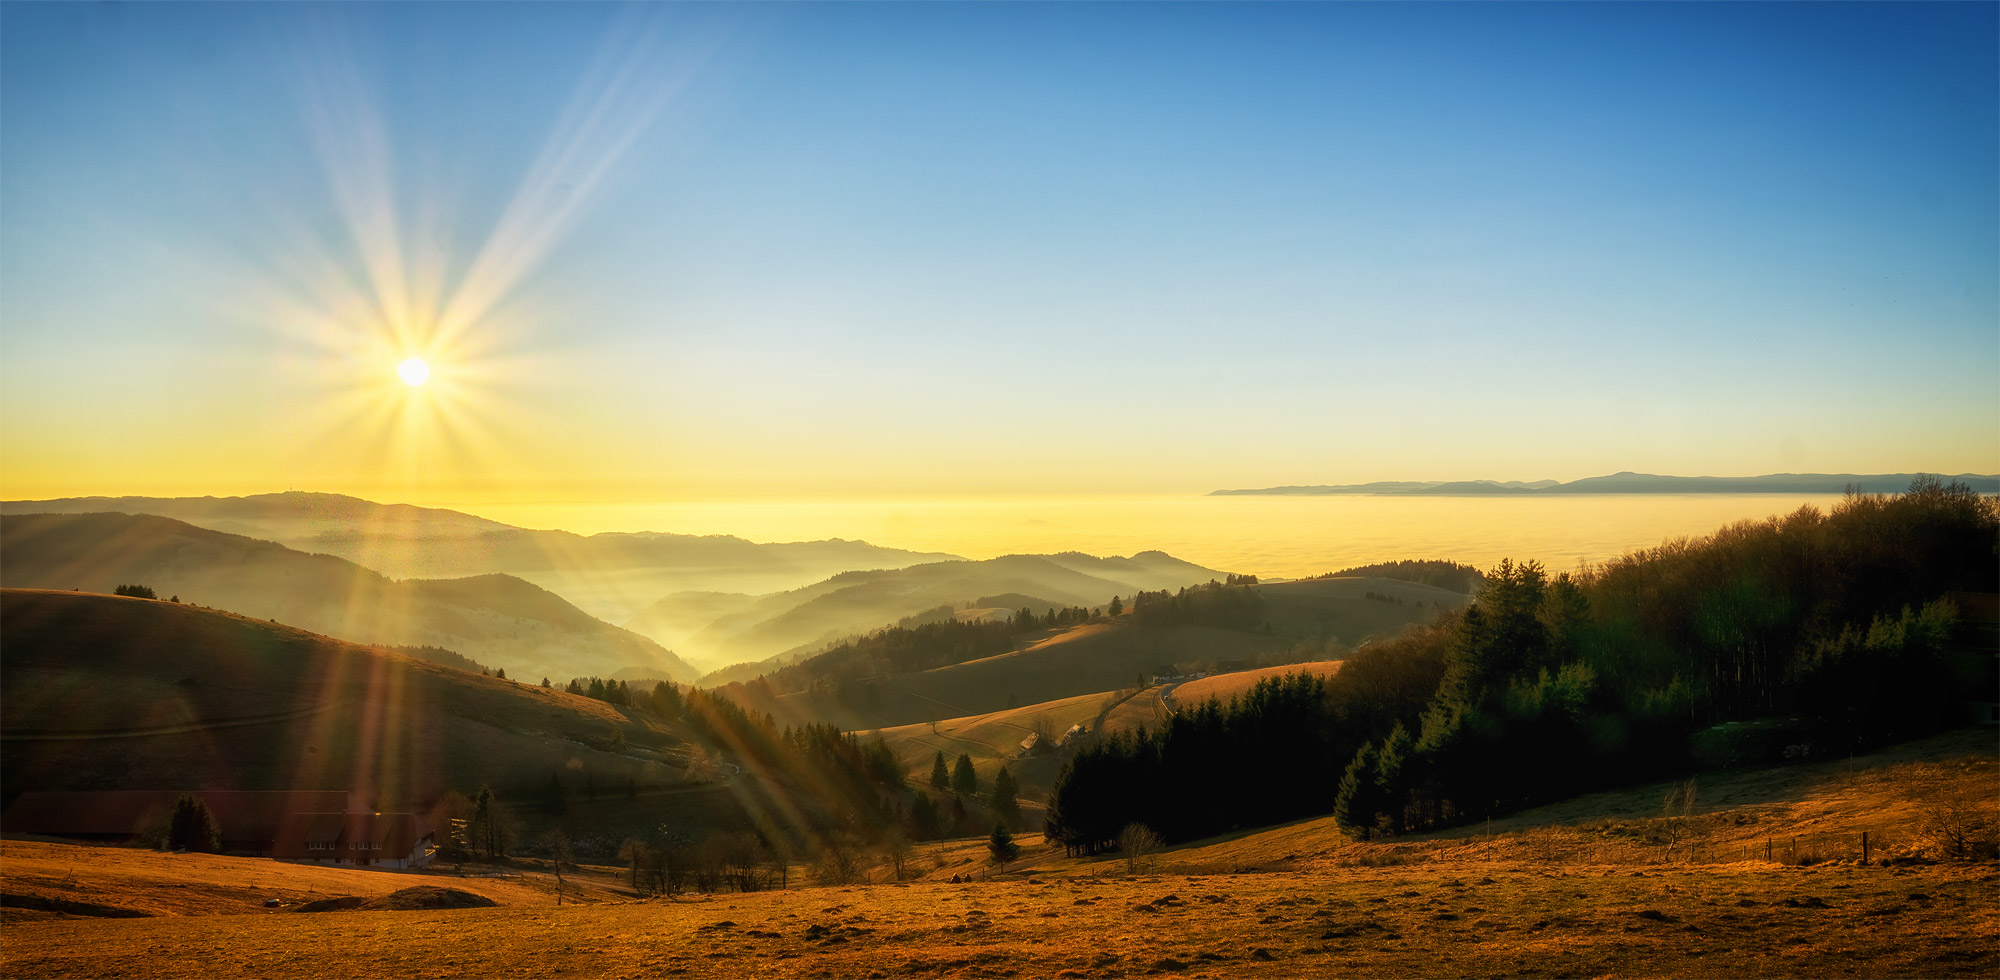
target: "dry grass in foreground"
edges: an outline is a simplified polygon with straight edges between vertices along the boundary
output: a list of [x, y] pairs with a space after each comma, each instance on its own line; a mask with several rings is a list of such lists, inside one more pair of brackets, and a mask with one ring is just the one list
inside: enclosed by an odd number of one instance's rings
[[[1390, 976], [1924, 977], [2000, 975], [2000, 863], [1926, 862], [1911, 856], [1927, 792], [1948, 788], [1990, 817], [1999, 783], [1990, 731], [1970, 729], [1853, 760], [1705, 774], [1692, 815], [1661, 816], [1662, 785], [1593, 795], [1429, 838], [1363, 843], [1345, 839], [1323, 818], [1202, 842], [1156, 855], [1150, 873], [1129, 876], [1122, 858], [1073, 859], [1041, 850], [999, 876], [960, 885], [939, 879], [985, 870], [977, 841], [921, 846], [917, 882], [634, 901], [610, 868], [571, 876], [573, 902], [557, 908], [545, 874], [485, 879], [402, 874], [22, 841], [0, 843], [0, 882], [7, 896], [0, 976], [822, 976], [1087, 977]], [[385, 895], [416, 884], [463, 888], [502, 907], [404, 911], [266, 912], [260, 900]], [[1892, 863], [1859, 864], [1830, 843], [1806, 865], [1756, 858], [1761, 843], [1786, 835], [1850, 841], [1864, 829], [1889, 846]], [[47, 910], [53, 899], [96, 905], [77, 917]], [[151, 917], [109, 918], [115, 907]]]
[[1732, 866], [1656, 871], [1586, 868], [1547, 872], [1491, 861], [1470, 867], [1368, 868], [1342, 872], [1187, 876], [1033, 878], [959, 885], [929, 883], [761, 893], [708, 900], [407, 912], [43, 921], [9, 925], [0, 970], [9, 976], [771, 976], [1303, 976], [1992, 976], [1999, 969], [1994, 874], [1986, 867], [1901, 868]]

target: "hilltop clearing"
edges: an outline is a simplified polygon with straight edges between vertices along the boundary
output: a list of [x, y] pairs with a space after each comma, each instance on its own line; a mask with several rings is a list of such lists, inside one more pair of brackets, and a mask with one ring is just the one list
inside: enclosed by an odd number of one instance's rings
[[119, 584], [141, 582], [161, 596], [267, 619], [358, 642], [445, 648], [526, 679], [608, 673], [637, 665], [677, 680], [693, 679], [694, 671], [672, 653], [647, 638], [597, 620], [555, 594], [505, 574], [446, 580], [393, 580], [340, 558], [302, 553], [274, 543], [203, 529], [168, 518], [105, 514], [0, 516], [0, 548], [6, 556], [0, 579], [5, 587], [111, 592]]
[[728, 664], [809, 655], [835, 642], [906, 619], [929, 621], [939, 618], [1005, 616], [1024, 606], [1040, 613], [1051, 608], [1103, 606], [1111, 597], [1145, 590], [1176, 589], [1223, 577], [1223, 573], [1184, 562], [1157, 551], [1132, 556], [1101, 558], [1081, 554], [1015, 555], [981, 561], [932, 562], [904, 568], [848, 571], [801, 589], [757, 597], [710, 593], [687, 593], [665, 596], [624, 625], [657, 638], [674, 638], [691, 654]]
[[895, 568], [954, 556], [878, 547], [865, 542], [838, 540], [760, 544], [731, 536], [642, 532], [581, 535], [563, 531], [525, 529], [450, 510], [377, 503], [336, 494], [291, 492], [224, 498], [89, 497], [0, 503], [1, 514], [77, 514], [112, 512], [169, 517], [199, 527], [276, 542], [301, 551], [334, 555], [390, 576], [436, 578], [510, 574], [560, 594], [594, 615], [617, 623], [664, 594], [687, 589], [714, 589], [754, 593], [793, 588], [851, 569]]
[[[1860, 975], [1889, 977], [1990, 976], [2000, 967], [2000, 877], [1991, 863], [1791, 863], [1720, 853], [1690, 864], [1676, 847], [1640, 841], [1586, 852], [1550, 845], [1551, 834], [1608, 834], [1593, 824], [1538, 828], [1530, 811], [1519, 825], [1479, 834], [1354, 843], [1325, 821], [1310, 821], [1191, 845], [1155, 855], [1132, 874], [1123, 855], [1075, 859], [1039, 852], [1004, 872], [954, 885], [938, 879], [966, 868], [966, 844], [923, 850], [916, 881], [556, 907], [549, 893], [499, 892], [480, 878], [438, 883], [486, 894], [502, 908], [131, 919], [87, 918], [11, 922], [0, 965], [9, 975], [289, 976], [524, 975], [991, 976], [1420, 976], [1443, 975], [1701, 977]], [[1766, 821], [1813, 820], [1839, 813], [1908, 813], [1930, 773], [1950, 771], [1956, 784], [1991, 789], [1992, 739], [1974, 730], [1837, 762], [1696, 777], [1741, 801], [1704, 810], [1716, 825], [1770, 830]], [[27, 844], [6, 842], [3, 879], [10, 894], [31, 876], [40, 888], [86, 888], [98, 865], [88, 848], [60, 871], [53, 856], [17, 862]], [[1568, 801], [1579, 817], [1615, 825], [1651, 819], [1643, 802], [1654, 786]], [[200, 960], [159, 956], [159, 948], [208, 950]], [[211, 859], [163, 856], [192, 869]], [[342, 894], [384, 894], [335, 884]]]

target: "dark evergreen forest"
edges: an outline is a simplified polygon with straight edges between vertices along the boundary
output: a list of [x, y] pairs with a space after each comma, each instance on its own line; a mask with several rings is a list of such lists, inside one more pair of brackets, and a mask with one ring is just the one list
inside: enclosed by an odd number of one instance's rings
[[1240, 699], [1189, 707], [1155, 731], [1108, 737], [1082, 749], [1057, 779], [1046, 825], [1051, 840], [1086, 853], [1111, 847], [1126, 824], [1141, 823], [1176, 841], [1330, 812], [1360, 835], [1462, 823], [1594, 788], [1687, 769], [1692, 736], [1721, 722], [1784, 717], [1827, 755], [1911, 737], [1952, 724], [1962, 700], [1993, 698], [1992, 650], [1971, 649], [1959, 629], [1952, 594], [2000, 592], [2000, 506], [1963, 485], [1921, 477], [1899, 496], [1851, 495], [1827, 514], [1808, 506], [1779, 519], [1739, 522], [1701, 539], [1670, 542], [1577, 574], [1548, 575], [1536, 562], [1503, 562], [1485, 575], [1473, 606], [1355, 654], [1328, 680], [1302, 674], [1264, 682]]

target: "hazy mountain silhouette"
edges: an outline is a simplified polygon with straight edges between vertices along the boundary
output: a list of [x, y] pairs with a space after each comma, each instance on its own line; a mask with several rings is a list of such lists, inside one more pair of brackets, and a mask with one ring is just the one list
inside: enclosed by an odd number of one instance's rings
[[1128, 557], [1097, 557], [1076, 553], [1007, 556], [981, 561], [955, 560], [894, 569], [844, 572], [807, 587], [763, 596], [687, 591], [666, 596], [623, 625], [669, 643], [691, 659], [720, 666], [812, 652], [828, 643], [950, 605], [956, 615], [1008, 614], [1025, 605], [1041, 613], [1052, 607], [1101, 606], [1116, 594], [1128, 597], [1140, 590], [1174, 589], [1225, 577], [1222, 573], [1153, 550]]
[[[1751, 477], [1683, 477], [1627, 472], [1563, 483], [1551, 480], [1529, 482], [1509, 481], [1396, 482], [1390, 481], [1351, 485], [1293, 486], [1213, 491], [1210, 495], [1396, 495], [1485, 496], [1606, 494], [1842, 493], [1851, 487], [1866, 493], [1899, 493], [1907, 489], [1918, 474], [1775, 474]], [[2000, 493], [2000, 475], [1960, 474], [1943, 478], [1962, 482], [1982, 493]]]
[[586, 536], [565, 531], [525, 529], [446, 509], [379, 503], [337, 494], [288, 492], [237, 497], [94, 497], [0, 502], [0, 514], [117, 512], [159, 515], [200, 527], [280, 543], [297, 550], [334, 555], [396, 578], [440, 578], [506, 573], [555, 591], [595, 616], [621, 622], [666, 593], [695, 589], [761, 594], [799, 587], [851, 569], [894, 568], [957, 557], [949, 554], [912, 552], [839, 539], [782, 543], [755, 543], [735, 536], [613, 531]]
[[150, 585], [159, 595], [279, 622], [362, 643], [440, 646], [523, 677], [605, 674], [629, 666], [648, 667], [674, 679], [692, 679], [695, 671], [655, 641], [596, 619], [553, 593], [513, 576], [494, 574], [455, 579], [397, 581], [338, 557], [303, 553], [276, 543], [205, 529], [162, 516], [106, 514], [0, 516], [0, 586], [108, 592], [121, 583]]

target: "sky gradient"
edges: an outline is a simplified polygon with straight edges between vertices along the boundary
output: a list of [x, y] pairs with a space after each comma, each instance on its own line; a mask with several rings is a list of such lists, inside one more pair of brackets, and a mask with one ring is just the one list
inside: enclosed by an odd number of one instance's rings
[[[1221, 487], [1432, 479], [1571, 479], [1623, 470], [1706, 476], [1796, 472], [2000, 472], [2000, 23], [1992, 4], [890, 5], [26, 5], [0, 6], [0, 496], [239, 494], [295, 488], [450, 504], [1204, 492]], [[430, 361], [432, 382], [409, 389], [394, 371], [410, 355]]]

